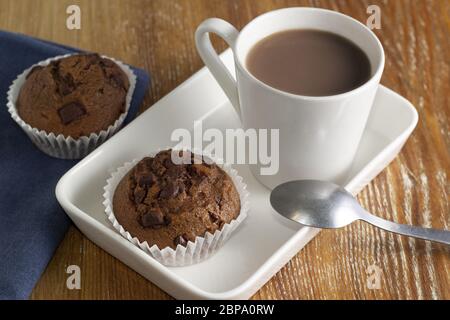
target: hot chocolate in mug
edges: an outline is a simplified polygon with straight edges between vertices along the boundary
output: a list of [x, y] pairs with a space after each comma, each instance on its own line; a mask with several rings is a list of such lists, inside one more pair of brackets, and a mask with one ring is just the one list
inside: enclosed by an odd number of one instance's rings
[[[384, 53], [381, 43], [372, 31], [363, 24], [353, 18], [330, 10], [298, 7], [282, 9], [269, 12], [257, 17], [244, 27], [240, 32], [226, 21], [216, 18], [207, 19], [196, 30], [196, 43], [199, 54], [210, 71], [224, 91], [239, 115], [244, 129], [279, 129], [279, 171], [273, 175], [261, 175], [262, 164], [250, 165], [251, 171], [260, 182], [270, 188], [284, 182], [299, 179], [308, 179], [327, 180], [342, 184], [350, 169], [365, 127], [375, 96], [384, 67]], [[268, 36], [278, 32], [294, 29], [312, 29], [331, 32], [352, 41], [368, 56], [371, 69], [370, 79], [362, 85], [350, 91], [330, 96], [304, 96], [285, 92], [269, 86], [252, 75], [246, 67], [246, 57], [255, 44]], [[209, 33], [214, 33], [223, 38], [233, 51], [236, 74], [236, 80], [223, 64], [214, 49], [209, 38]]]

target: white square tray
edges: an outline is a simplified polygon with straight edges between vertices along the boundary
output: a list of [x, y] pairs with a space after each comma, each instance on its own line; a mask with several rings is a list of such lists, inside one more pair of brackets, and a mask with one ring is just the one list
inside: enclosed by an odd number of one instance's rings
[[[320, 231], [315, 228], [301, 227], [277, 215], [269, 205], [269, 190], [258, 183], [245, 165], [235, 166], [247, 184], [250, 192], [251, 209], [248, 217], [227, 243], [209, 260], [192, 266], [173, 268], [163, 266], [125, 239], [113, 229], [106, 217], [102, 203], [103, 187], [110, 172], [129, 160], [142, 157], [150, 151], [175, 144], [169, 140], [171, 132], [176, 128], [185, 128], [192, 130], [195, 120], [204, 119], [203, 128], [213, 127], [222, 129], [239, 127], [239, 121], [223, 92], [207, 69], [203, 68], [80, 162], [61, 178], [56, 188], [57, 199], [78, 228], [90, 239], [109, 253], [116, 257], [174, 297], [180, 299], [248, 299]], [[389, 89], [380, 86], [349, 180], [345, 185], [353, 194], [357, 193], [394, 159], [413, 130], [418, 120], [417, 112], [409, 102]], [[231, 52], [227, 50], [221, 56], [230, 71], [234, 70]]]

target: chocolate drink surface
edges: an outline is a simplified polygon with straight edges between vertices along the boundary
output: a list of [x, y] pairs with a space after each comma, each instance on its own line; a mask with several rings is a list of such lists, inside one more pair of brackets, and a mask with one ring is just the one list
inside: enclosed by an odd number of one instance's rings
[[246, 65], [249, 72], [259, 80], [272, 87], [293, 94], [309, 96], [330, 96], [350, 91], [360, 86], [369, 80], [371, 76], [371, 69], [368, 57], [358, 46], [346, 38], [330, 32], [310, 29], [293, 29], [275, 33], [257, 42], [251, 49], [246, 58]]

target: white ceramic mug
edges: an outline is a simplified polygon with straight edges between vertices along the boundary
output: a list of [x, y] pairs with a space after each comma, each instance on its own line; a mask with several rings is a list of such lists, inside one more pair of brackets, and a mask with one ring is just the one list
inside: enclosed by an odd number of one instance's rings
[[[260, 175], [260, 165], [254, 165], [250, 167], [256, 178], [270, 189], [283, 182], [298, 179], [313, 179], [326, 180], [342, 183], [350, 169], [368, 118], [384, 67], [384, 52], [381, 44], [373, 32], [364, 25], [351, 17], [329, 10], [299, 7], [282, 9], [266, 13], [254, 19], [239, 32], [228, 22], [215, 18], [205, 20], [196, 30], [196, 43], [199, 54], [226, 94], [240, 116], [244, 128], [267, 129], [279, 129], [279, 172], [274, 175]], [[281, 91], [267, 85], [253, 76], [246, 67], [246, 57], [252, 47], [260, 40], [274, 33], [290, 29], [314, 29], [332, 32], [351, 40], [367, 54], [371, 65], [371, 78], [363, 85], [353, 90], [338, 95], [314, 97], [297, 95]], [[233, 51], [236, 71], [236, 81], [221, 61], [210, 42], [209, 33], [215, 33], [224, 39]]]

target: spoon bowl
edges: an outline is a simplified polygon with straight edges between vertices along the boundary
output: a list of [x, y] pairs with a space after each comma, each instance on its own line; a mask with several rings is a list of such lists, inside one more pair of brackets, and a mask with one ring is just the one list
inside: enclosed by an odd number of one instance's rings
[[333, 183], [315, 180], [298, 180], [285, 183], [278, 186], [271, 192], [270, 199], [271, 204], [274, 209], [283, 216], [306, 226], [321, 228], [339, 228], [345, 226], [360, 218], [355, 212], [360, 206], [354, 197], [342, 187]]

